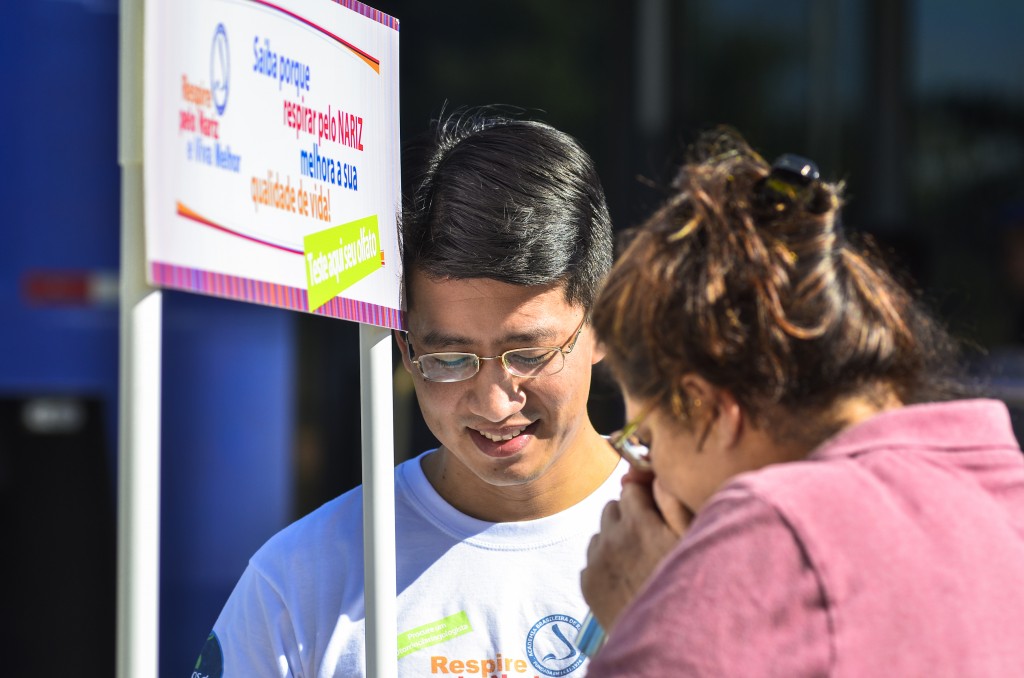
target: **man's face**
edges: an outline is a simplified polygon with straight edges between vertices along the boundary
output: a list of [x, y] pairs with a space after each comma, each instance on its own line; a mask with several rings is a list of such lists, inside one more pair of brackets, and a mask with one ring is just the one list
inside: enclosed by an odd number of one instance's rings
[[[530, 379], [509, 375], [498, 360], [481, 361], [479, 372], [468, 380], [450, 383], [427, 382], [410, 358], [408, 345], [399, 337], [406, 369], [412, 374], [418, 401], [427, 424], [453, 462], [471, 473], [461, 475], [473, 484], [478, 480], [490, 486], [524, 485], [542, 477], [560, 463], [566, 464], [591, 429], [586, 410], [592, 367], [599, 359], [589, 325], [585, 326], [572, 352], [566, 356], [563, 370], [556, 374]], [[511, 349], [539, 346], [568, 347], [585, 315], [584, 309], [566, 302], [563, 286], [519, 287], [487, 279], [435, 281], [414, 271], [408, 281], [413, 306], [408, 311], [409, 336], [413, 357], [436, 352], [470, 352], [487, 358]]]

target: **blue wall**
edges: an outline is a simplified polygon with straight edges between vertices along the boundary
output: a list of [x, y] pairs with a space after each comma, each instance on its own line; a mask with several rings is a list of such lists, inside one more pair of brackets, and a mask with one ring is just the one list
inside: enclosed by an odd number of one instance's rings
[[0, 109], [0, 201], [4, 239], [0, 252], [0, 384], [0, 391], [10, 394], [41, 391], [101, 395], [108, 421], [108, 459], [114, 462], [118, 320], [116, 306], [32, 307], [22, 295], [23, 276], [42, 269], [106, 271], [116, 273], [119, 257], [119, 175], [117, 163], [117, 91], [118, 19], [116, 14], [91, 11], [80, 5], [56, 2], [7, 2], [0, 28], [0, 59], [5, 74]]
[[292, 472], [290, 450], [294, 418], [293, 319], [287, 311], [178, 292], [164, 292], [162, 455], [161, 614], [161, 676], [187, 676], [223, 604], [253, 552], [288, 521], [291, 514]]
[[[114, 299], [105, 304], [33, 305], [23, 292], [25, 276], [45, 271], [117, 274], [119, 262], [120, 173], [117, 162], [118, 20], [116, 0], [36, 1], [6, 3], [0, 29], [0, 62], [5, 76], [0, 103], [0, 199], [3, 241], [0, 245], [0, 396], [19, 398], [43, 393], [99, 399], [105, 432], [91, 441], [104, 449], [94, 456], [108, 482], [94, 491], [109, 506], [116, 494], [118, 311]], [[291, 440], [294, 417], [294, 317], [284, 311], [168, 291], [164, 303], [163, 464], [161, 549], [161, 676], [187, 676], [214, 619], [252, 552], [289, 519], [291, 506]], [[77, 675], [112, 676], [114, 629], [110, 626], [110, 666], [81, 667]], [[72, 503], [57, 488], [46, 503]], [[53, 619], [80, 603], [65, 599]], [[57, 547], [52, 554], [36, 554], [37, 558], [65, 558]]]

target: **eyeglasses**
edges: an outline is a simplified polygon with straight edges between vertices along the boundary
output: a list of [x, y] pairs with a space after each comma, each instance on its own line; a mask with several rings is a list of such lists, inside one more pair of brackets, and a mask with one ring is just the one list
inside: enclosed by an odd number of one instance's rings
[[649, 413], [649, 409], [645, 408], [639, 415], [630, 421], [617, 433], [612, 436], [609, 442], [619, 455], [638, 471], [652, 471], [652, 466], [647, 453], [647, 448], [636, 435], [637, 430]]
[[481, 361], [492, 360], [500, 360], [505, 371], [513, 376], [523, 378], [534, 378], [556, 374], [563, 369], [566, 355], [572, 353], [588, 317], [585, 315], [576, 329], [567, 348], [557, 347], [531, 347], [508, 350], [499, 355], [487, 357], [479, 356], [473, 353], [457, 352], [426, 353], [414, 359], [410, 333], [406, 333], [410, 360], [419, 370], [426, 381], [447, 383], [463, 381], [473, 377], [479, 372]]

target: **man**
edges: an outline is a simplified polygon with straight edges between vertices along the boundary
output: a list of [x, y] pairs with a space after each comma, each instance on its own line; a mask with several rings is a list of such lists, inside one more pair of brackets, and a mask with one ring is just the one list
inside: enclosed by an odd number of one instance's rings
[[[397, 578], [400, 676], [582, 676], [586, 661], [572, 643], [586, 611], [577, 578], [606, 501], [618, 497], [624, 466], [585, 413], [592, 366], [601, 359], [588, 324], [588, 310], [611, 263], [611, 228], [602, 190], [591, 160], [572, 138], [542, 123], [479, 112], [454, 116], [438, 124], [402, 218], [402, 234], [408, 333], [396, 336], [406, 369], [411, 373], [424, 419], [442, 446], [396, 467]], [[364, 676], [362, 489], [356, 487], [274, 536], [252, 559], [216, 624], [199, 663], [223, 661], [223, 676]]]

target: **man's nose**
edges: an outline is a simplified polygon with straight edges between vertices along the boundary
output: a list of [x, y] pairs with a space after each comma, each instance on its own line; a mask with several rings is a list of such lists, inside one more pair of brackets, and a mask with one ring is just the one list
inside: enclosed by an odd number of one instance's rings
[[471, 407], [474, 414], [493, 422], [499, 422], [520, 411], [525, 404], [526, 397], [521, 387], [522, 378], [516, 377], [506, 371], [500, 359], [482, 361], [478, 374], [473, 378]]

